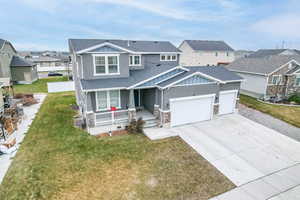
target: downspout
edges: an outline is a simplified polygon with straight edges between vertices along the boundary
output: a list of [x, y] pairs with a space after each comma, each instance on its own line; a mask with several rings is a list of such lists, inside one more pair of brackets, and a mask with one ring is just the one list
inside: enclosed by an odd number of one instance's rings
[[164, 100], [163, 96], [164, 92], [163, 94], [163, 88], [161, 91], [161, 105], [160, 118], [160, 123], [162, 126], [162, 116], [164, 104], [163, 100]]

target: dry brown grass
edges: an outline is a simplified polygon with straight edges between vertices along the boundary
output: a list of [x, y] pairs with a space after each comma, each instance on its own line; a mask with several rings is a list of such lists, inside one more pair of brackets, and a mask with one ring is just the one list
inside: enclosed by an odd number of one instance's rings
[[206, 199], [232, 189], [234, 185], [210, 164], [179, 138], [173, 138], [157, 141], [151, 141], [144, 136], [139, 134], [100, 138], [93, 137], [72, 126], [72, 118], [75, 113], [69, 106], [74, 103], [74, 95], [49, 95], [32, 125], [0, 188], [0, 200], [19, 200], [51, 200], [78, 199], [83, 200], [94, 199], [157, 200]]

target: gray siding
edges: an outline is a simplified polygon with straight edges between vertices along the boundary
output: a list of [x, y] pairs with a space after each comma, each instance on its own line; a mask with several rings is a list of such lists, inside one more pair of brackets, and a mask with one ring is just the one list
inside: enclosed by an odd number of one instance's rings
[[142, 90], [142, 98], [141, 102], [144, 107], [149, 111], [153, 113], [154, 109], [154, 105], [156, 101], [156, 91], [157, 89], [155, 88], [151, 88], [153, 89], [146, 89]]
[[193, 96], [209, 94], [213, 94], [218, 93], [219, 89], [219, 85], [215, 84], [202, 84], [204, 85], [185, 86], [172, 87], [172, 88], [164, 90], [163, 103], [163, 109], [165, 110], [169, 110], [169, 99], [183, 97]]
[[[94, 72], [93, 55], [91, 54], [84, 54], [82, 55], [83, 69], [83, 79], [98, 79], [113, 78], [128, 77], [129, 75], [129, 64], [128, 55], [130, 54], [120, 54], [119, 61], [119, 63], [120, 75], [106, 75], [94, 76]], [[101, 88], [100, 86], [99, 88]]]
[[169, 100], [173, 98], [177, 98], [184, 97], [201, 95], [212, 94], [216, 94], [216, 101], [218, 101], [219, 93], [220, 91], [231, 90], [238, 90], [240, 89], [240, 85], [239, 81], [234, 83], [220, 84], [221, 85], [215, 84], [207, 84], [191, 86], [185, 86], [173, 87], [169, 89], [164, 90], [163, 103], [163, 110], [169, 110]]
[[[24, 83], [31, 83], [36, 80], [37, 80], [37, 72], [36, 67], [11, 67], [12, 81], [14, 81]], [[26, 80], [25, 80], [25, 73], [26, 73], [29, 75], [26, 77], [30, 79]]]

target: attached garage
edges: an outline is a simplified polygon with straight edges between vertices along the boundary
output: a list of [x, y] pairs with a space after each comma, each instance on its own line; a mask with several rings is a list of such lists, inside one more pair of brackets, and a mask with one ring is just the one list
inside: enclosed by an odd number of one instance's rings
[[221, 91], [219, 95], [219, 115], [230, 114], [230, 113], [234, 113], [236, 104], [237, 95], [238, 91], [236, 90], [231, 90], [229, 91]]
[[208, 95], [204, 95], [187, 97], [170, 99], [171, 125], [172, 127], [175, 126], [198, 122], [212, 119], [213, 115], [213, 107], [215, 98], [215, 94], [210, 94]]

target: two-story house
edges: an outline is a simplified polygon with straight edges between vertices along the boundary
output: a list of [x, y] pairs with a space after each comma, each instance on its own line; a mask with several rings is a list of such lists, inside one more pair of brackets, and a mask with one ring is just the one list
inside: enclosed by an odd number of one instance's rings
[[183, 124], [212, 119], [213, 114], [223, 114], [234, 113], [236, 106], [238, 92], [242, 78], [222, 67], [216, 67], [198, 66], [189, 68], [179, 65], [179, 60], [182, 52], [169, 42], [165, 41], [149, 41], [115, 40], [91, 39], [69, 39], [69, 45], [70, 53], [72, 57], [73, 75], [75, 86], [77, 104], [91, 134], [96, 134], [107, 129], [102, 128], [108, 126], [110, 131], [112, 127], [123, 127], [130, 121], [135, 118], [142, 117], [148, 124], [148, 126], [154, 125], [175, 126]]
[[178, 48], [182, 51], [182, 54], [180, 58], [180, 63], [181, 65], [190, 66], [210, 66], [225, 65], [230, 63], [235, 60], [235, 55], [234, 51], [228, 44], [223, 41], [196, 40], [184, 40], [179, 46]]
[[13, 46], [10, 42], [6, 40], [0, 39], [0, 82], [2, 82], [4, 87], [5, 86], [9, 86], [13, 83], [29, 84], [37, 80], [38, 79], [36, 66], [32, 63], [22, 58], [17, 55], [17, 52]]

